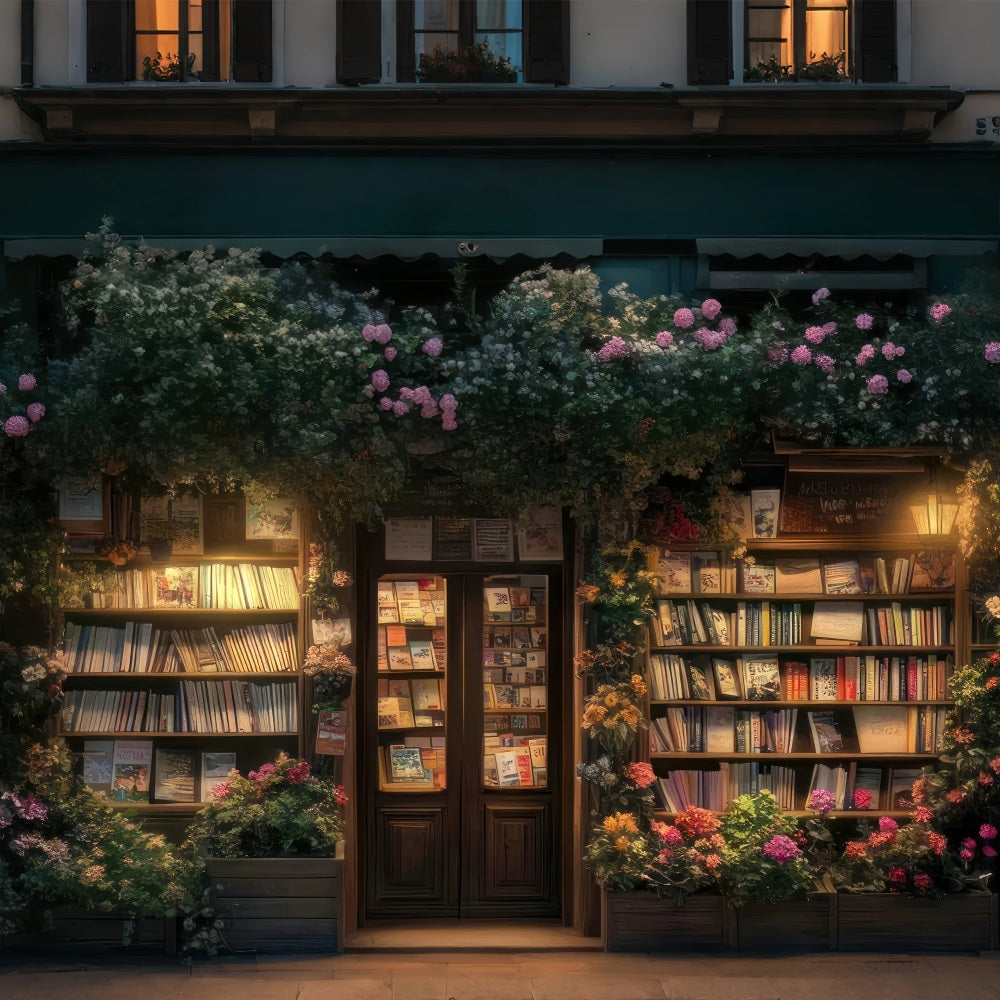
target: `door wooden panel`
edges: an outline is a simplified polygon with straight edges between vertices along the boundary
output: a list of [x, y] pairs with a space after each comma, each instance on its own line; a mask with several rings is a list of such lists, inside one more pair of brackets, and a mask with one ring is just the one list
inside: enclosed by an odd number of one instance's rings
[[374, 868], [375, 896], [378, 903], [405, 900], [412, 901], [443, 902], [445, 898], [445, 877], [444, 858], [447, 841], [445, 833], [443, 809], [430, 807], [415, 809], [408, 808], [384, 807], [376, 810], [376, 842], [378, 846], [378, 860]]
[[551, 846], [551, 813], [548, 803], [513, 805], [487, 803], [484, 808], [484, 853], [482, 899], [487, 900], [519, 899], [525, 901], [548, 901], [551, 894], [552, 851]]

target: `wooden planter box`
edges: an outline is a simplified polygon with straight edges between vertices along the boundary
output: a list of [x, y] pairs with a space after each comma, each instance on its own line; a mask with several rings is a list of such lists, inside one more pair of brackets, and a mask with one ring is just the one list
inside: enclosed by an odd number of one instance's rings
[[970, 951], [993, 950], [997, 949], [997, 895], [973, 892], [945, 896], [939, 899], [891, 894], [860, 894], [840, 893], [833, 897], [837, 949], [842, 950], [911, 951]]
[[832, 948], [830, 900], [835, 896], [828, 893], [814, 893], [805, 899], [770, 903], [749, 903], [733, 911], [733, 921], [735, 929], [733, 944], [740, 949], [761, 951], [787, 949], [822, 951]]
[[335, 858], [286, 858], [206, 859], [212, 903], [224, 924], [222, 931], [230, 950], [264, 953], [287, 952], [339, 952], [342, 948], [343, 859]]
[[643, 891], [612, 892], [602, 891], [602, 909], [601, 930], [604, 947], [606, 951], [666, 951], [724, 947], [727, 939], [727, 906], [722, 896], [693, 894], [679, 907], [671, 900]]
[[[5, 950], [55, 950], [61, 953], [126, 950], [132, 952], [176, 954], [177, 947], [176, 920], [172, 918], [133, 918], [117, 913], [109, 913], [73, 906], [57, 906], [52, 908], [53, 925], [50, 929], [21, 931], [0, 936], [0, 947]], [[126, 930], [130, 931], [127, 944], [122, 943]]]

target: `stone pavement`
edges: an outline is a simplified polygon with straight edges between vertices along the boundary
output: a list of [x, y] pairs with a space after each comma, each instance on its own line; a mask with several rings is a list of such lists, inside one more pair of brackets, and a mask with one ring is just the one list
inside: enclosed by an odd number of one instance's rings
[[682, 954], [607, 954], [595, 951], [514, 953], [441, 951], [432, 953], [351, 953], [338, 956], [262, 956], [205, 960], [190, 966], [159, 956], [139, 959], [95, 955], [92, 961], [76, 958], [58, 961], [0, 952], [0, 1000], [883, 1000], [998, 1000], [1000, 996], [1000, 953], [956, 955], [809, 954], [755, 956]]

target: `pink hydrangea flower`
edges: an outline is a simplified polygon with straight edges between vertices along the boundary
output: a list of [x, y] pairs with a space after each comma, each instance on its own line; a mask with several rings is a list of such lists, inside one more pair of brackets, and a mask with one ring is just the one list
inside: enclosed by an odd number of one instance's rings
[[896, 355], [895, 345], [891, 342], [887, 342], [881, 347], [881, 352], [886, 360], [892, 361]]
[[30, 430], [30, 426], [29, 421], [24, 417], [19, 415], [15, 415], [10, 417], [5, 421], [4, 430], [7, 436], [14, 438], [26, 436]]
[[913, 876], [913, 883], [916, 888], [925, 891], [931, 887], [932, 883], [932, 879], [930, 875], [926, 873], [918, 873]]
[[683, 836], [680, 830], [675, 826], [670, 826], [661, 835], [662, 842], [668, 845], [675, 846], [683, 844]]
[[888, 391], [888, 379], [883, 375], [879, 374], [870, 378], [867, 383], [867, 390], [873, 394], [886, 394]]
[[974, 850], [964, 847], [962, 847], [959, 852], [960, 858], [965, 861], [970, 861], [974, 859], [975, 854]]
[[894, 866], [890, 868], [888, 875], [889, 881], [897, 883], [905, 883], [906, 879], [906, 874], [904, 869], [898, 866]]
[[22, 391], [30, 391], [35, 389], [37, 385], [37, 381], [34, 375], [30, 373], [20, 374], [18, 381], [18, 388]]
[[693, 335], [694, 339], [700, 343], [706, 350], [714, 350], [725, 344], [727, 337], [720, 331], [713, 331], [705, 327], [697, 329]]
[[835, 806], [835, 799], [833, 795], [829, 790], [823, 789], [814, 789], [809, 797], [807, 808], [813, 811], [824, 813], [831, 811]]
[[764, 856], [781, 864], [791, 861], [800, 856], [802, 852], [792, 839], [787, 836], [778, 834], [762, 846], [761, 852]]
[[41, 403], [37, 402], [33, 402], [28, 405], [26, 409], [26, 413], [29, 419], [32, 423], [36, 423], [44, 417], [46, 410], [45, 406]]
[[374, 327], [373, 338], [377, 343], [383, 345], [387, 344], [392, 337], [392, 331], [390, 326], [386, 324], [380, 324]]
[[874, 322], [873, 318], [870, 314], [864, 313], [860, 313], [855, 318], [855, 323], [858, 329], [866, 331], [872, 329]]
[[692, 326], [695, 322], [695, 318], [692, 310], [686, 307], [681, 307], [675, 313], [673, 319], [674, 325], [681, 329], [686, 329]]
[[867, 361], [872, 359], [875, 355], [875, 350], [873, 345], [869, 343], [863, 346], [855, 357], [855, 362], [858, 367], [863, 366]]
[[1000, 773], [1000, 757], [996, 757], [990, 761], [990, 767], [995, 773]]
[[807, 328], [804, 334], [804, 338], [811, 343], [816, 344], [822, 343], [826, 336], [825, 331], [820, 327], [816, 326], [812, 326]]
[[0, 395], [3, 395], [7, 393], [7, 387], [5, 383], [0, 382]]
[[769, 349], [768, 354], [769, 360], [776, 365], [784, 364], [788, 360], [789, 354], [787, 347], [783, 344], [779, 344]]
[[822, 287], [815, 291], [811, 296], [813, 306], [818, 306], [823, 301], [830, 297], [831, 292], [827, 287]]
[[830, 321], [824, 324], [823, 324], [821, 328], [825, 335], [829, 336], [833, 334], [837, 331], [837, 323], [834, 321]]
[[911, 383], [913, 377], [911, 372], [907, 369], [899, 369], [896, 374], [897, 381], [903, 384]]
[[985, 823], [980, 826], [979, 835], [982, 840], [994, 840], [998, 835], [997, 827], [989, 823]]
[[804, 345], [798, 345], [791, 353], [790, 358], [793, 363], [797, 365], [804, 366], [810, 364], [812, 360], [812, 354], [808, 347]]
[[378, 401], [379, 409], [383, 411], [392, 411], [395, 402], [388, 396], [384, 396]]
[[727, 338], [732, 336], [736, 331], [736, 322], [734, 318], [730, 317], [724, 317], [718, 321], [718, 328]]
[[393, 361], [397, 356], [397, 348], [390, 346], [386, 346], [383, 352], [384, 357], [387, 362]]
[[898, 828], [898, 824], [895, 819], [887, 816], [882, 816], [878, 822], [879, 830], [884, 833], [890, 833], [895, 832]]
[[438, 407], [435, 401], [431, 400], [430, 402], [422, 404], [420, 410], [420, 415], [422, 418], [429, 419], [436, 416], [441, 412]]
[[362, 330], [363, 339], [367, 342], [371, 342], [374, 340], [375, 326], [371, 324], [366, 324]]
[[980, 786], [986, 787], [990, 786], [994, 783], [994, 779], [993, 775], [986, 772], [980, 772], [977, 779]]
[[655, 340], [657, 345], [664, 348], [674, 345], [674, 339], [672, 333], [664, 330], [657, 333]]
[[856, 788], [853, 793], [852, 800], [855, 809], [864, 810], [871, 808], [872, 800], [871, 790], [864, 788]]
[[457, 410], [457, 401], [453, 395], [449, 393], [445, 393], [441, 398], [439, 402], [441, 409], [446, 412]]
[[401, 399], [394, 402], [392, 407], [393, 413], [397, 416], [402, 416], [409, 412], [410, 406], [403, 400]]
[[427, 340], [422, 346], [422, 351], [430, 357], [438, 357], [442, 353], [443, 345], [441, 338], [434, 337]]
[[651, 765], [647, 762], [632, 762], [626, 769], [626, 776], [639, 788], [646, 788], [653, 784], [656, 780], [656, 776]]
[[990, 342], [985, 345], [984, 354], [986, 361], [992, 364], [996, 364], [1000, 363], [1000, 342]]
[[722, 307], [720, 302], [713, 298], [710, 298], [703, 301], [701, 307], [701, 311], [703, 315], [707, 320], [711, 321], [715, 319], [721, 311]]
[[814, 363], [826, 374], [833, 374], [835, 367], [835, 363], [833, 358], [828, 355], [822, 354], [816, 356], [814, 359]]
[[227, 797], [230, 793], [231, 789], [229, 783], [223, 782], [216, 785], [212, 791], [213, 797], [217, 799], [221, 799]]
[[387, 372], [381, 369], [374, 371], [371, 377], [371, 383], [378, 392], [384, 392], [389, 388], [390, 380]]
[[310, 772], [310, 766], [308, 760], [302, 760], [297, 764], [288, 770], [287, 777], [290, 784], [295, 785], [301, 784], [305, 782], [309, 776]]
[[457, 429], [458, 425], [454, 419], [448, 419], [446, 413], [442, 423], [442, 429], [446, 431], [452, 431]]
[[621, 338], [617, 336], [613, 336], [601, 347], [597, 353], [597, 357], [601, 360], [605, 362], [628, 356], [628, 347], [625, 341]]
[[935, 302], [929, 309], [929, 314], [934, 321], [939, 323], [952, 312], [951, 307], [944, 303], [940, 302]]

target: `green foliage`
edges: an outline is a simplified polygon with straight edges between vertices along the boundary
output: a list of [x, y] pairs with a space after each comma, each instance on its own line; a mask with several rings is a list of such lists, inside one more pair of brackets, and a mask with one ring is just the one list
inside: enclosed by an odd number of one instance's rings
[[645, 883], [645, 876], [653, 857], [653, 848], [647, 835], [641, 831], [636, 816], [627, 812], [609, 814], [595, 826], [586, 848], [584, 861], [599, 886], [611, 891], [634, 889]]
[[795, 79], [791, 66], [781, 65], [773, 54], [766, 62], [761, 61], [750, 67], [744, 68], [744, 82], [787, 82]]
[[848, 79], [845, 69], [845, 53], [831, 55], [824, 52], [819, 57], [815, 57], [798, 71], [797, 78], [801, 81], [824, 82], [842, 82]]
[[489, 47], [489, 40], [466, 47], [461, 54], [437, 46], [432, 53], [420, 52], [417, 78], [420, 82], [433, 83], [513, 83], [517, 81], [517, 71], [512, 67], [509, 57], [496, 55]]
[[311, 773], [308, 761], [296, 761], [281, 752], [273, 763], [266, 763], [244, 776], [234, 769], [227, 781], [217, 789], [215, 801], [198, 813], [189, 827], [184, 848], [196, 856], [235, 857], [264, 857], [300, 854], [334, 855], [337, 842], [343, 835], [342, 806], [347, 802], [343, 788], [330, 780]]
[[20, 787], [24, 780], [28, 747], [45, 739], [50, 721], [58, 711], [62, 700], [63, 665], [61, 656], [49, 656], [45, 650], [35, 646], [18, 648], [0, 640], [0, 789]]
[[[172, 54], [168, 52], [164, 55], [157, 51], [154, 56], [144, 56], [142, 64], [142, 77], [143, 81], [168, 82], [177, 82], [181, 80], [182, 63], [179, 54]], [[187, 59], [186, 76], [191, 77], [196, 58], [196, 53], [189, 53]]]

